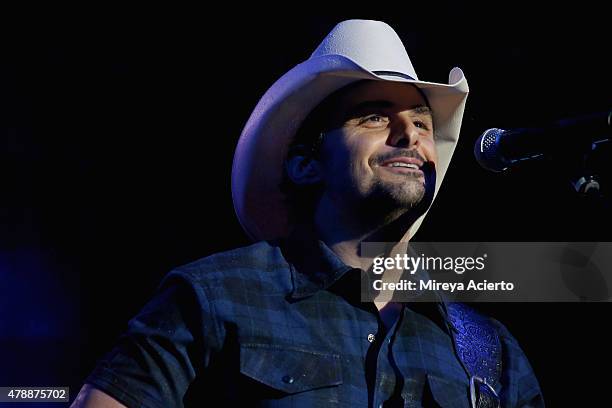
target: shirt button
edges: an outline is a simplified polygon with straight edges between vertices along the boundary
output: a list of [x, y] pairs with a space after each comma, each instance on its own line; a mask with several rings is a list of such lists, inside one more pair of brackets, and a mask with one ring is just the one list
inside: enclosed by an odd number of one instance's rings
[[369, 334], [368, 334], [367, 338], [368, 342], [373, 343], [375, 340], [375, 335], [371, 333]]
[[282, 377], [282, 380], [284, 383], [291, 384], [294, 382], [294, 378], [292, 376], [286, 375]]

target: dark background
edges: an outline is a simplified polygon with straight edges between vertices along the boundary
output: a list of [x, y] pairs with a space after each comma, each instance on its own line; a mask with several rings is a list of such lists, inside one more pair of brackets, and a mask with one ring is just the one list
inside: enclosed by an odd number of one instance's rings
[[[445, 82], [452, 66], [462, 67], [471, 85], [460, 142], [440, 194], [415, 240], [458, 241], [611, 241], [609, 197], [591, 204], [574, 193], [561, 168], [538, 162], [504, 174], [487, 173], [473, 160], [474, 140], [487, 128], [531, 126], [612, 107], [609, 53], [610, 38], [604, 7], [582, 3], [573, 9], [534, 11], [532, 4], [511, 2], [473, 8], [462, 2], [368, 6], [367, 11], [317, 13], [300, 11], [302, 4], [283, 17], [278, 10], [263, 10], [266, 17], [257, 17], [248, 10], [231, 11], [174, 9], [59, 11], [20, 15], [2, 14], [0, 69], [0, 385], [70, 386], [73, 398], [96, 361], [111, 345], [171, 268], [213, 253], [249, 243], [234, 215], [230, 191], [231, 160], [240, 131], [261, 95], [283, 73], [307, 57], [336, 23], [347, 18], [381, 19], [392, 25], [403, 39], [421, 80]], [[534, 304], [481, 305], [507, 325], [526, 351], [538, 376], [549, 406], [586, 406], [604, 400], [608, 381], [610, 303]], [[610, 188], [609, 149], [603, 149], [596, 164], [605, 190]]]

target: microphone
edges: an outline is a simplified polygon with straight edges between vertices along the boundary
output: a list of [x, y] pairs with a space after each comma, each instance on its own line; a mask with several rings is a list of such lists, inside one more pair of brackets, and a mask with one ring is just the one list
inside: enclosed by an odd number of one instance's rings
[[495, 172], [500, 172], [525, 161], [544, 156], [568, 156], [591, 151], [600, 142], [609, 141], [612, 135], [611, 128], [612, 110], [608, 111], [590, 114], [570, 119], [564, 119], [542, 128], [521, 128], [506, 130], [495, 128], [486, 130], [477, 140], [474, 147], [474, 153], [477, 161], [483, 168]]

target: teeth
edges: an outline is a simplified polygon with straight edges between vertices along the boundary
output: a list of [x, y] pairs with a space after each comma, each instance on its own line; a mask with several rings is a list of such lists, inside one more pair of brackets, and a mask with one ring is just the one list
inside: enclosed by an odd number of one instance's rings
[[402, 167], [414, 169], [418, 169], [418, 167], [416, 164], [400, 162], [395, 162], [385, 165], [388, 167]]

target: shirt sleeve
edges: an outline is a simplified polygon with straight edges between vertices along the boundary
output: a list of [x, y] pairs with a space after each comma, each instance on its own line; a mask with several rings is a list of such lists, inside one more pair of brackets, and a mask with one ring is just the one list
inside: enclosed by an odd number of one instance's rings
[[542, 392], [534, 372], [524, 352], [520, 347], [518, 342], [504, 325], [495, 319], [491, 319], [498, 329], [503, 350], [502, 371], [502, 406], [522, 408], [544, 408], [545, 406]]
[[190, 276], [178, 271], [174, 271], [166, 276], [152, 300], [129, 322], [127, 331], [120, 337], [114, 349], [99, 361], [95, 369], [87, 378], [85, 382], [106, 393], [130, 408], [139, 407], [151, 408], [164, 407], [184, 407], [183, 398], [190, 384], [202, 371], [206, 370], [216, 338], [215, 324], [210, 304], [202, 286], [194, 283]]

